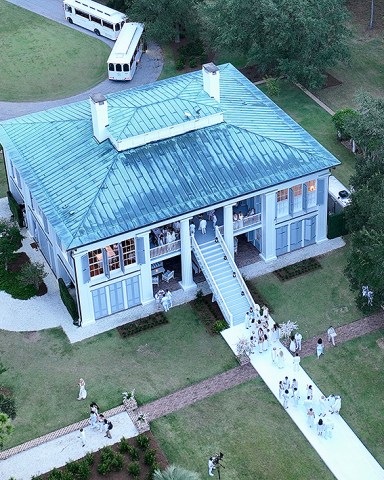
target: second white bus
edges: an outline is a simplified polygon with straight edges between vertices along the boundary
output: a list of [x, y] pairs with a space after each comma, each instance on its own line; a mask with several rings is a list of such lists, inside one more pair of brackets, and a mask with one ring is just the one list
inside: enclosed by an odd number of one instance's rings
[[110, 80], [131, 80], [133, 77], [143, 52], [143, 48], [144, 43], [143, 39], [144, 27], [143, 23], [126, 23], [123, 27], [119, 36], [114, 46], [108, 59], [108, 76]]
[[96, 35], [100, 35], [113, 40], [117, 39], [123, 26], [127, 19], [126, 15], [96, 2], [91, 0], [63, 0], [65, 16], [69, 23], [78, 25], [89, 30], [93, 31]]

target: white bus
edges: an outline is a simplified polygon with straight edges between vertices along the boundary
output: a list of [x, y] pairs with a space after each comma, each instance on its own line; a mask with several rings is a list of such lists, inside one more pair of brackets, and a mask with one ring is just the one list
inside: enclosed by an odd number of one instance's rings
[[121, 30], [127, 19], [126, 15], [91, 0], [63, 0], [65, 16], [69, 23], [78, 25], [92, 31], [97, 35], [103, 36], [113, 40], [116, 40]]
[[108, 59], [108, 76], [110, 80], [131, 80], [133, 77], [138, 63], [143, 52], [143, 39], [144, 25], [140, 23], [125, 23], [114, 46]]

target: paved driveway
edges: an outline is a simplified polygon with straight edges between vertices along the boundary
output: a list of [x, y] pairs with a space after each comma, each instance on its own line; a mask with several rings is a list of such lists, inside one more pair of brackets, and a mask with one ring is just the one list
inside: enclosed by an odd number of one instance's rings
[[[163, 59], [161, 49], [157, 44], [149, 43], [147, 53], [144, 54], [133, 79], [129, 82], [115, 82], [106, 80], [89, 90], [74, 96], [57, 100], [33, 102], [0, 102], [0, 121], [35, 112], [48, 109], [89, 98], [90, 94], [95, 93], [101, 93], [106, 94], [128, 89], [156, 81], [162, 71], [163, 63]], [[29, 10], [62, 24], [69, 28], [73, 28], [96, 38], [100, 41], [103, 41], [112, 47], [114, 43], [110, 40], [102, 37], [97, 37], [94, 33], [77, 26], [69, 24], [65, 19], [62, 5], [62, 0], [32, 0], [6, 0], [11, 3]]]

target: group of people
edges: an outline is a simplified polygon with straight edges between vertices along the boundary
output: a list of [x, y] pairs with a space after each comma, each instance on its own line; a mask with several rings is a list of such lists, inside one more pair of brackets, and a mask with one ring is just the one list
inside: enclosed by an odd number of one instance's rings
[[293, 402], [295, 407], [297, 407], [300, 399], [298, 389], [298, 382], [296, 378], [294, 378], [291, 383], [287, 375], [285, 378], [279, 382], [279, 399], [283, 401], [283, 405], [285, 409], [288, 409], [289, 398], [293, 398]]
[[254, 309], [251, 305], [245, 316], [245, 325], [247, 330], [250, 330], [250, 334], [249, 338], [251, 351], [249, 352], [253, 354], [257, 344], [258, 346], [258, 350], [260, 354], [268, 350], [272, 342], [275, 342], [279, 337], [279, 332], [275, 324], [271, 330], [269, 327], [269, 309], [265, 306], [261, 307], [256, 304]]
[[[105, 418], [103, 414], [99, 413], [99, 406], [93, 401], [90, 405], [90, 415], [89, 420], [91, 429], [95, 429], [100, 432], [104, 432], [106, 434], [104, 436], [111, 439], [112, 438], [111, 433], [113, 426], [112, 422]], [[80, 378], [79, 383], [78, 381], [79, 391], [78, 400], [85, 400], [87, 397], [87, 392], [85, 386], [85, 382], [83, 378]], [[80, 433], [79, 438], [81, 439], [83, 448], [86, 444], [86, 437], [84, 428], [81, 428], [79, 432]]]
[[158, 311], [159, 310], [161, 305], [165, 312], [167, 312], [173, 305], [172, 293], [168, 289], [165, 291], [161, 289], [155, 294], [155, 298]]
[[176, 222], [171, 225], [168, 225], [161, 229], [155, 229], [151, 231], [150, 238], [150, 242], [153, 247], [157, 247], [173, 243], [180, 238], [180, 222]]

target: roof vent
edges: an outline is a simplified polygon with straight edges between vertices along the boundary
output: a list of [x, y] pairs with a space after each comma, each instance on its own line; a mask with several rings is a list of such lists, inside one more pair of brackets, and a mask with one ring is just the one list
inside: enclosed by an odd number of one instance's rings
[[203, 83], [204, 91], [207, 92], [209, 96], [213, 98], [218, 102], [220, 102], [220, 72], [218, 67], [214, 63], [210, 62], [202, 66], [203, 79]]
[[90, 102], [92, 118], [93, 133], [96, 140], [100, 143], [109, 138], [108, 128], [107, 128], [109, 124], [108, 119], [108, 106], [106, 98], [103, 95], [98, 93], [99, 94], [92, 94], [90, 97]]

